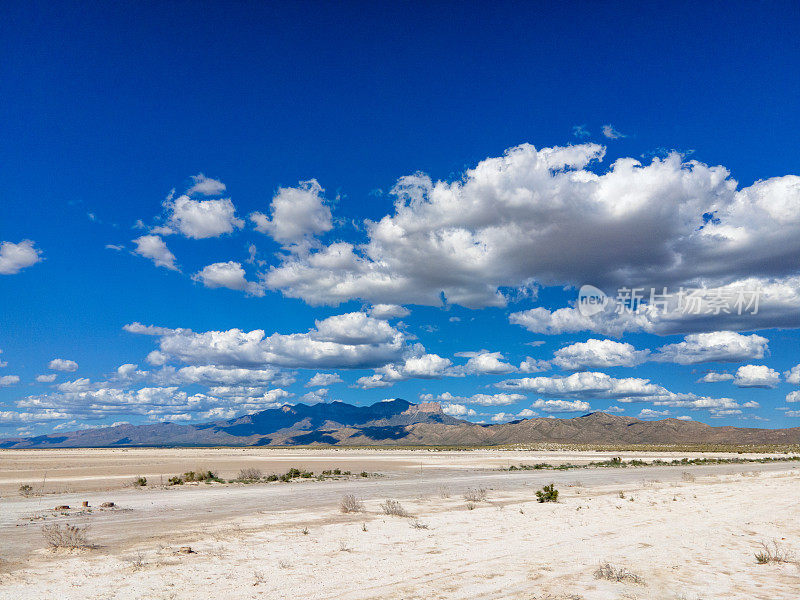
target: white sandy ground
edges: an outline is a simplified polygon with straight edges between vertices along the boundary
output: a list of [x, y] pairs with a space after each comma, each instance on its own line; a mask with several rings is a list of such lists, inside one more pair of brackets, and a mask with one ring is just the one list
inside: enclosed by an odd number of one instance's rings
[[[436, 469], [429, 472], [340, 481], [218, 486], [184, 486], [180, 489], [113, 490], [79, 495], [52, 495], [36, 498], [3, 498], [0, 505], [0, 586], [1, 599], [304, 599], [536, 599], [795, 600], [800, 597], [800, 569], [794, 564], [758, 565], [753, 555], [761, 541], [775, 539], [800, 556], [800, 471], [795, 463], [584, 470], [561, 472], [504, 472]], [[89, 537], [98, 548], [72, 552], [46, 550], [39, 529], [43, 522], [91, 523]], [[52, 504], [76, 503], [84, 497], [94, 506], [104, 499], [116, 500], [120, 509], [62, 516], [52, 511]], [[605, 560], [642, 576], [645, 584], [623, 583], [594, 579], [598, 563]], [[341, 515], [337, 501], [348, 491], [365, 498], [366, 513]], [[533, 491], [552, 479], [562, 493], [558, 504], [538, 504]], [[378, 504], [387, 497], [398, 499], [416, 518], [382, 516]], [[469, 511], [461, 495], [468, 486], [489, 488], [488, 499]], [[176, 554], [181, 545], [191, 545], [195, 554]], [[429, 528], [413, 529], [415, 520]], [[687, 482], [686, 472], [697, 477]]]

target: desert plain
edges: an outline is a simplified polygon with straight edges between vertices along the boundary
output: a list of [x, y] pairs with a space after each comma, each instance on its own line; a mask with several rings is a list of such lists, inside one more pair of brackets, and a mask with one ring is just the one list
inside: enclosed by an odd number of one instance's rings
[[[303, 449], [229, 449], [0, 450], [0, 599], [149, 599], [483, 599], [487, 598], [619, 600], [797, 599], [800, 595], [800, 462], [785, 461], [665, 466], [592, 467], [563, 470], [507, 470], [512, 466], [542, 463], [584, 465], [617, 457], [627, 462], [693, 458], [756, 459], [766, 455], [648, 451], [480, 449], [473, 450]], [[56, 525], [84, 527], [85, 548], [52, 548], [42, 529]], [[316, 474], [285, 481], [229, 482], [248, 467], [269, 476], [295, 468]], [[169, 479], [186, 471], [212, 471], [224, 482], [169, 484]], [[558, 502], [537, 502], [536, 491], [551, 482], [559, 492]], [[348, 495], [361, 502], [361, 510], [342, 513], [341, 502]], [[395, 500], [407, 515], [385, 514], [385, 501]], [[774, 560], [758, 562], [765, 546]], [[319, 476], [335, 469], [351, 474]], [[132, 485], [136, 477], [147, 478], [144, 486]]]

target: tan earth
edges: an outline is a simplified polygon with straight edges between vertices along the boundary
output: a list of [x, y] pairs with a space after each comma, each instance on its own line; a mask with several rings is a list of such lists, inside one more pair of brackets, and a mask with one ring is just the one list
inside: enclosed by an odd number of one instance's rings
[[[800, 552], [800, 463], [786, 462], [667, 467], [592, 468], [566, 471], [502, 471], [497, 469], [520, 463], [588, 463], [611, 455], [595, 452], [312, 450], [230, 449], [127, 450], [0, 451], [0, 599], [217, 599], [238, 598], [451, 599], [517, 598], [524, 599], [793, 599], [800, 597], [800, 569], [794, 559]], [[190, 484], [162, 488], [159, 480], [189, 469], [211, 469], [228, 479], [247, 466], [258, 466], [265, 474], [297, 467], [316, 471], [337, 468], [355, 473], [348, 477], [251, 484]], [[80, 550], [49, 550], [41, 530], [44, 524], [90, 525], [86, 536], [92, 547]], [[755, 555], [765, 541], [789, 562], [758, 564]], [[345, 493], [363, 499], [365, 512], [342, 514], [338, 506]], [[560, 492], [558, 503], [537, 503], [534, 492], [551, 481]], [[387, 499], [397, 500], [413, 517], [387, 516], [379, 507]], [[602, 561], [620, 570], [621, 582], [596, 577]], [[463, 495], [483, 487], [487, 499], [469, 503]], [[666, 457], [665, 453], [623, 453], [624, 459]], [[129, 487], [133, 475], [148, 476], [146, 488]], [[17, 491], [21, 482], [30, 482], [34, 496], [22, 497]], [[103, 502], [115, 502], [114, 508], [99, 508]]]

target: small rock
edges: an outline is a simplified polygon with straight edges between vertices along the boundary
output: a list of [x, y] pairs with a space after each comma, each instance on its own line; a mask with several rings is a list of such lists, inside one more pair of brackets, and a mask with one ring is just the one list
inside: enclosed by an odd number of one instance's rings
[[82, 507], [89, 507], [89, 501], [82, 501]]
[[115, 503], [113, 502], [104, 502], [99, 506], [102, 508], [111, 508], [115, 506]]
[[183, 554], [189, 554], [194, 553], [194, 552], [190, 546], [184, 546], [179, 548], [178, 553]]
[[71, 508], [67, 505], [59, 505], [54, 508], [54, 510], [58, 511], [63, 510], [68, 510]]

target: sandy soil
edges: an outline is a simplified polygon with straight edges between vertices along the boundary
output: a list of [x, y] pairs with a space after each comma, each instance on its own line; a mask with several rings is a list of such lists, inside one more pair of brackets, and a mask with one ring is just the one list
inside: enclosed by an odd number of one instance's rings
[[[800, 588], [800, 568], [794, 563], [759, 565], [753, 557], [761, 541], [774, 540], [800, 557], [800, 470], [795, 463], [583, 470], [562, 472], [500, 472], [489, 466], [496, 457], [488, 453], [441, 460], [432, 453], [402, 455], [409, 466], [368, 478], [247, 485], [188, 485], [177, 488], [113, 489], [23, 498], [5, 495], [0, 502], [0, 598], [117, 599], [271, 598], [418, 599], [502, 598], [547, 599], [797, 599]], [[88, 536], [95, 548], [73, 551], [47, 551], [40, 529], [43, 523], [90, 524]], [[598, 580], [594, 574], [602, 560], [640, 576], [642, 582]], [[558, 504], [536, 503], [534, 491], [551, 480], [561, 492]], [[364, 513], [342, 514], [337, 505], [346, 492], [364, 498]], [[415, 517], [384, 516], [379, 505], [386, 498], [397, 499]], [[488, 489], [488, 499], [469, 508], [462, 493], [477, 486]], [[81, 498], [89, 501], [92, 510], [53, 511], [55, 504], [80, 505]], [[372, 454], [375, 466], [388, 459], [386, 451]], [[115, 509], [97, 509], [104, 499], [117, 502]], [[193, 547], [191, 555], [177, 552], [184, 545]], [[346, 460], [364, 460], [362, 455], [347, 455]]]

